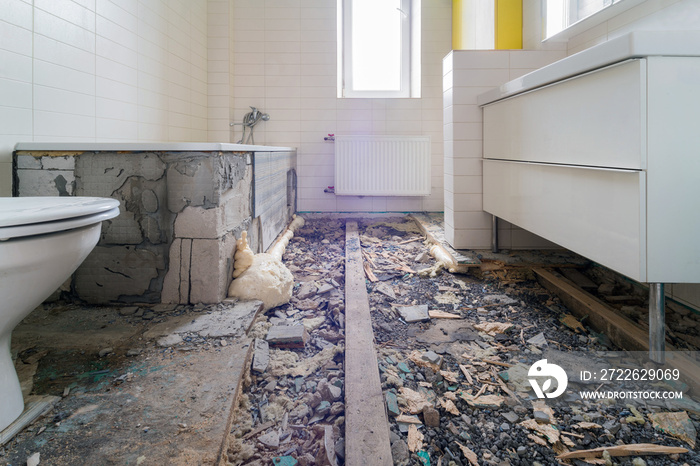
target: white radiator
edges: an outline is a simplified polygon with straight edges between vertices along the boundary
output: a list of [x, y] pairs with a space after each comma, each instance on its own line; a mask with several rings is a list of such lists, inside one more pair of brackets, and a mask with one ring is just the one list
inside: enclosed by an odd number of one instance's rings
[[429, 136], [335, 136], [335, 194], [342, 195], [379, 196], [428, 196], [431, 190], [431, 145]]

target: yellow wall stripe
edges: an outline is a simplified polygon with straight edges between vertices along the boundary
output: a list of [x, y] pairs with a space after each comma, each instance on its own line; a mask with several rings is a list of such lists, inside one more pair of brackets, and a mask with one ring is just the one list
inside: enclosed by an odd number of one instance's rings
[[463, 33], [464, 23], [462, 19], [463, 11], [462, 4], [462, 0], [453, 0], [452, 5], [452, 50], [459, 50], [464, 48], [463, 37]]
[[495, 49], [522, 49], [522, 0], [496, 0], [495, 8], [496, 26]]

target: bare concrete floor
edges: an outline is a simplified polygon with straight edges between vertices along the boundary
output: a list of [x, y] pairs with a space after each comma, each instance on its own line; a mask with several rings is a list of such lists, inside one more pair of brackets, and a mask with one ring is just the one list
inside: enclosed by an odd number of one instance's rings
[[38, 308], [19, 325], [13, 334], [12, 347], [28, 393], [61, 396], [51, 413], [30, 426], [0, 449], [0, 464], [24, 464], [33, 453], [41, 452], [41, 464], [64, 465], [87, 464], [140, 464], [144, 465], [181, 464], [216, 464], [230, 425], [229, 417], [234, 399], [249, 360], [250, 341], [244, 334], [262, 305], [258, 302], [245, 304], [225, 303], [207, 306], [177, 306], [89, 307], [44, 304]]

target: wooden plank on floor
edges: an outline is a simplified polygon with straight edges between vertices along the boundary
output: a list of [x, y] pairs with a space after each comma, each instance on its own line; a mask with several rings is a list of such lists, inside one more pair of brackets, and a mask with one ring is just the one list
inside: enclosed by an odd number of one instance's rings
[[554, 271], [542, 268], [534, 268], [533, 270], [540, 284], [557, 296], [574, 315], [580, 318], [588, 315], [588, 321], [592, 327], [608, 336], [614, 344], [629, 351], [648, 351], [648, 335], [630, 320], [617, 314], [614, 310], [604, 303], [581, 289]]
[[[580, 318], [587, 316], [589, 324], [597, 331], [606, 335], [617, 346], [628, 351], [638, 351], [647, 352], [649, 348], [649, 335], [632, 321], [620, 315], [612, 308], [605, 303], [599, 300], [554, 271], [542, 268], [533, 268], [539, 283], [548, 290], [557, 296], [574, 315]], [[696, 394], [700, 393], [700, 365], [671, 345], [666, 344], [667, 352], [673, 352], [673, 357], [667, 358], [667, 363], [670, 367], [679, 369], [682, 378], [686, 380]]]
[[560, 271], [564, 276], [581, 288], [585, 290], [594, 290], [598, 288], [598, 285], [594, 282], [587, 276], [578, 270], [574, 268], [566, 268], [562, 267]]
[[23, 412], [16, 420], [0, 433], [0, 447], [8, 442], [26, 427], [50, 410], [56, 402], [58, 402], [61, 398], [57, 396], [44, 395], [46, 396], [32, 396], [27, 398], [25, 404], [25, 408]]
[[357, 222], [348, 220], [346, 227], [345, 311], [346, 315], [345, 394], [346, 429], [345, 434], [346, 454], [345, 465], [350, 466], [363, 466], [369, 464], [380, 466], [389, 466], [393, 464], [391, 450], [388, 424], [378, 367], [362, 258]]

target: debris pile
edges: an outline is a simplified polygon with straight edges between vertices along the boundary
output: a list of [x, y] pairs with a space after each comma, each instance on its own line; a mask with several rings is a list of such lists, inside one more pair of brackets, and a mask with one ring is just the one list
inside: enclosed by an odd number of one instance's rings
[[[361, 238], [382, 382], [391, 431], [392, 451], [395, 465], [475, 465], [626, 464], [700, 464], [693, 450], [700, 405], [690, 401], [684, 411], [669, 413], [669, 405], [647, 400], [582, 400], [576, 390], [567, 390], [558, 398], [540, 400], [533, 391], [530, 369], [548, 358], [568, 367], [592, 368], [592, 358], [603, 358], [608, 340], [590, 330], [535, 281], [532, 272], [521, 267], [474, 267], [470, 275], [451, 275], [440, 271], [411, 226], [395, 222], [365, 223]], [[583, 387], [582, 380], [570, 380], [570, 388]], [[659, 419], [666, 421], [663, 428], [657, 425]]]
[[[344, 449], [344, 247], [345, 240], [344, 221], [308, 220], [290, 239], [282, 259], [293, 275], [293, 293], [288, 303], [269, 308], [267, 314], [259, 317], [248, 335], [255, 338], [250, 378], [244, 395], [234, 415], [234, 424], [227, 451], [229, 464], [264, 465], [343, 465]], [[296, 222], [303, 225], [301, 217], [297, 217]]]

